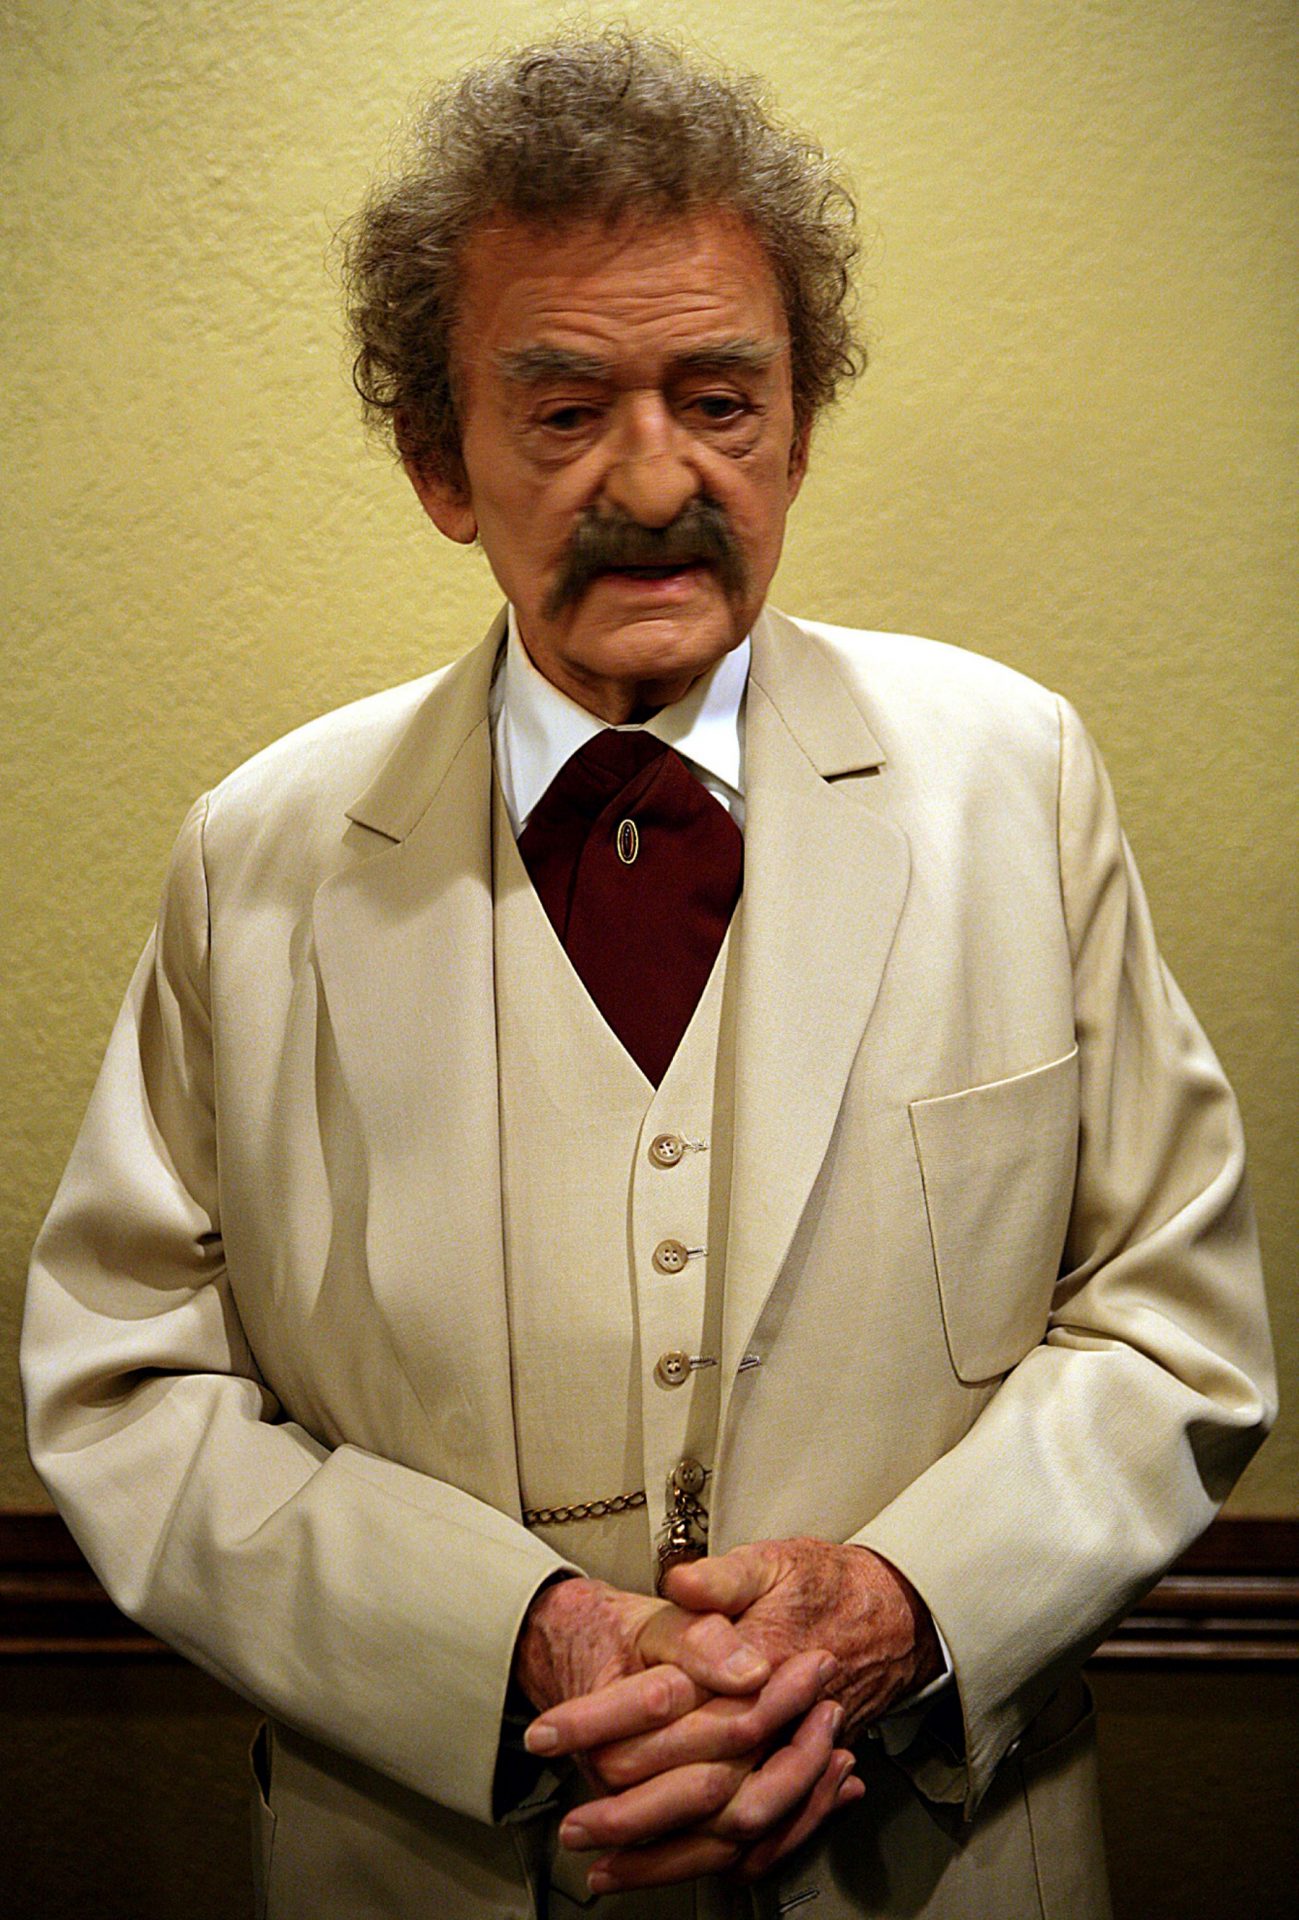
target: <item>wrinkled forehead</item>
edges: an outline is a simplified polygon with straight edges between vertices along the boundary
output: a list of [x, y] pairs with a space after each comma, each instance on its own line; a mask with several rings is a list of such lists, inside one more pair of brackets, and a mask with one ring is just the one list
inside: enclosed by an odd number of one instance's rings
[[755, 369], [788, 357], [789, 331], [777, 281], [766, 251], [746, 220], [732, 209], [717, 207], [672, 218], [625, 215], [615, 221], [581, 218], [542, 226], [501, 213], [479, 223], [462, 254], [454, 355], [460, 372], [472, 377], [490, 370], [529, 377], [585, 367], [594, 374], [630, 359], [692, 356]]

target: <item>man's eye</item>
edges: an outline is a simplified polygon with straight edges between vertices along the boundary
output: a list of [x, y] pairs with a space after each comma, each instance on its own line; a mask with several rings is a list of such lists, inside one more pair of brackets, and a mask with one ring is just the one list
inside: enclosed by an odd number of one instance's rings
[[568, 404], [547, 409], [540, 415], [541, 423], [545, 428], [563, 434], [576, 433], [590, 424], [594, 416], [594, 409], [588, 405]]
[[744, 402], [734, 394], [720, 393], [709, 393], [696, 396], [690, 403], [692, 410], [710, 423], [725, 424], [739, 419], [747, 410]]

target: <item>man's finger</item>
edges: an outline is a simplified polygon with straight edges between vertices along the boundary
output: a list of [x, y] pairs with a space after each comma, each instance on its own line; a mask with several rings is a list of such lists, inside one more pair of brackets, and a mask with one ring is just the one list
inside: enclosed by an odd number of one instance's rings
[[670, 1569], [663, 1582], [663, 1593], [677, 1606], [695, 1612], [713, 1611], [735, 1617], [772, 1588], [780, 1574], [780, 1562], [770, 1543], [762, 1542], [739, 1546], [726, 1554], [683, 1562]]
[[818, 1701], [825, 1685], [837, 1669], [830, 1655], [811, 1649], [782, 1663], [756, 1696], [710, 1698], [690, 1712], [633, 1737], [619, 1739], [593, 1756], [594, 1769], [603, 1784], [612, 1789], [627, 1787], [667, 1769], [697, 1761], [735, 1757], [766, 1749], [781, 1730], [807, 1713]]
[[673, 1664], [661, 1664], [614, 1681], [592, 1692], [553, 1706], [530, 1724], [523, 1739], [528, 1751], [538, 1756], [557, 1757], [583, 1752], [651, 1733], [700, 1706], [711, 1695]]
[[719, 1815], [708, 1823], [708, 1830], [723, 1838], [737, 1840], [746, 1845], [754, 1845], [806, 1803], [831, 1766], [834, 1738], [843, 1722], [842, 1709], [828, 1701], [810, 1712], [793, 1738], [748, 1775]]
[[580, 1804], [561, 1822], [559, 1837], [563, 1846], [577, 1851], [634, 1848], [710, 1821], [729, 1803], [750, 1767], [747, 1761], [720, 1761], [693, 1764], [668, 1771], [622, 1792]]
[[[593, 1893], [671, 1883], [700, 1874], [722, 1872], [743, 1860], [744, 1834], [766, 1833], [759, 1823], [765, 1819], [778, 1824], [809, 1804], [833, 1759], [832, 1732], [839, 1722], [838, 1708], [828, 1701], [809, 1714], [792, 1742], [748, 1777], [738, 1764], [732, 1772], [740, 1783], [714, 1815], [692, 1830], [651, 1843], [625, 1843], [595, 1863], [587, 1881]], [[565, 1820], [560, 1835], [565, 1841], [576, 1825], [589, 1838], [594, 1831], [608, 1832], [629, 1803], [646, 1796], [637, 1819], [651, 1807], [649, 1795], [666, 1781], [674, 1783], [674, 1792], [653, 1802], [656, 1813], [671, 1804], [679, 1814], [687, 1804], [698, 1812], [703, 1803], [698, 1776], [710, 1773], [707, 1795], [714, 1798], [723, 1784], [724, 1769], [684, 1768], [604, 1801], [587, 1803]], [[822, 1798], [828, 1811], [840, 1782], [837, 1770], [832, 1788], [816, 1799], [818, 1825]], [[769, 1775], [755, 1792], [759, 1771]], [[602, 1810], [598, 1823], [590, 1817], [596, 1807]], [[749, 1796], [741, 1806], [740, 1794]]]
[[832, 1811], [864, 1796], [867, 1788], [854, 1771], [855, 1757], [848, 1749], [835, 1749], [829, 1763], [804, 1803], [743, 1854], [736, 1869], [737, 1877], [746, 1883], [757, 1879], [810, 1838]]
[[733, 1867], [740, 1858], [738, 1845], [698, 1831], [647, 1846], [610, 1854], [595, 1862], [588, 1874], [588, 1889], [593, 1895], [653, 1886], [675, 1884], [702, 1876], [722, 1873]]
[[689, 1612], [672, 1605], [653, 1611], [636, 1637], [637, 1652], [647, 1665], [674, 1664], [707, 1691], [728, 1695], [754, 1693], [765, 1684], [771, 1673], [771, 1662], [744, 1639], [733, 1623], [720, 1612]]

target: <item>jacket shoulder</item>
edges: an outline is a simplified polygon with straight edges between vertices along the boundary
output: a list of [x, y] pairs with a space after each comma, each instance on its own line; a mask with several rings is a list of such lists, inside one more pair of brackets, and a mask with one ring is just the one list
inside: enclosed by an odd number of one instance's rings
[[307, 722], [259, 751], [212, 788], [201, 805], [200, 858], [213, 910], [233, 899], [273, 898], [283, 904], [308, 901], [319, 884], [348, 860], [356, 829], [349, 832], [348, 809], [392, 755], [448, 669], [368, 696]]
[[209, 796], [209, 820], [237, 831], [255, 822], [263, 828], [274, 822], [290, 823], [323, 811], [336, 819], [377, 772], [447, 669], [370, 695], [307, 722], [262, 749], [220, 781]]
[[1060, 696], [1021, 672], [991, 658], [953, 644], [917, 636], [800, 620], [789, 622], [828, 654], [887, 751], [911, 735], [962, 742], [974, 750], [1039, 740], [1054, 753], [1059, 743]]

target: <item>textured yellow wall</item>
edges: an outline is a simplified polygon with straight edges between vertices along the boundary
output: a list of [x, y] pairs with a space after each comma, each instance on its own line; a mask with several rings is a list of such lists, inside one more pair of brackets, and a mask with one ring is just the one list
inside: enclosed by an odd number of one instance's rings
[[[846, 409], [823, 430], [776, 594], [801, 613], [935, 634], [1005, 658], [1074, 697], [1106, 749], [1170, 958], [1238, 1083], [1250, 1133], [1285, 1377], [1299, 1385], [1295, 1185], [1295, 819], [1289, 779], [1295, 734], [1295, 247], [1299, 190], [1299, 21], [1290, 0], [653, 0], [615, 10], [632, 21], [684, 27], [702, 46], [770, 75], [786, 108], [847, 155], [865, 211], [874, 367]], [[0, 1334], [12, 1350], [26, 1250], [67, 1153], [183, 807], [204, 785], [300, 718], [427, 667], [475, 639], [495, 600], [483, 563], [439, 544], [385, 461], [362, 450], [325, 255], [420, 81], [559, 17], [522, 0], [84, 0], [7, 0], [0, 14], [3, 289], [5, 641], [3, 1159]], [[1253, 1468], [1238, 1504], [1259, 1512], [1297, 1506], [1295, 1418]], [[0, 1399], [0, 1505], [43, 1501], [22, 1457], [16, 1388], [7, 1362]]]

